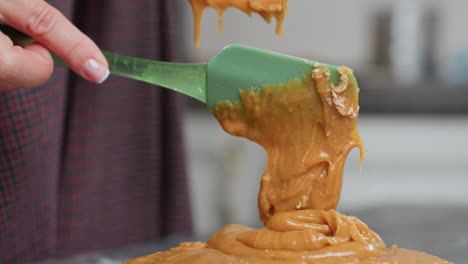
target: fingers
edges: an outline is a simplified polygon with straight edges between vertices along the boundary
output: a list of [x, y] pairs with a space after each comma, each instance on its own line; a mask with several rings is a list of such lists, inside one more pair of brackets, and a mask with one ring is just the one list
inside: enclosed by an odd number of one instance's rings
[[3, 58], [0, 62], [0, 90], [6, 90], [13, 89], [17, 87], [32, 87], [40, 85], [49, 79], [53, 69], [53, 62], [50, 54], [47, 49], [40, 44], [36, 43], [30, 45], [25, 48], [14, 46], [11, 40], [4, 34], [0, 33], [0, 58]]
[[102, 82], [109, 76], [108, 64], [105, 58], [95, 43], [80, 31], [57, 10], [42, 0], [0, 0], [0, 19], [6, 23], [31, 36], [43, 45], [55, 53], [64, 60], [70, 68], [87, 80], [98, 83]]

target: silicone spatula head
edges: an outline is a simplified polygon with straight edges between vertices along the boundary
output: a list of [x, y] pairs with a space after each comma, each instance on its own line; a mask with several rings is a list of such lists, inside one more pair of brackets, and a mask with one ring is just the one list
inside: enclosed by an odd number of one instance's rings
[[[263, 85], [275, 85], [285, 83], [292, 79], [302, 80], [303, 76], [311, 72], [314, 62], [295, 57], [241, 45], [230, 45], [225, 48], [208, 62], [207, 68], [206, 97], [206, 102], [209, 109], [213, 109], [217, 102], [228, 100], [232, 103], [239, 102], [239, 91], [251, 88], [259, 92]], [[330, 69], [331, 79], [338, 86], [339, 80], [338, 67], [320, 63]]]

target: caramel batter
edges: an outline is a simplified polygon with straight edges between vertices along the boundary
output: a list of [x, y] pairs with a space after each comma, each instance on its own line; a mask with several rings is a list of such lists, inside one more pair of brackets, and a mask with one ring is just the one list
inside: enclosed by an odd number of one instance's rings
[[247, 264], [360, 264], [443, 264], [448, 262], [425, 253], [395, 247], [387, 248], [383, 240], [356, 217], [343, 215], [335, 211], [340, 195], [345, 159], [352, 148], [359, 147], [362, 155], [362, 144], [357, 127], [358, 101], [358, 87], [350, 69], [339, 67], [340, 83], [336, 86], [330, 81], [328, 68], [315, 64], [313, 70], [301, 80], [292, 80], [284, 84], [262, 87], [260, 94], [250, 90], [240, 92], [240, 102], [234, 104], [223, 102], [217, 103], [214, 114], [226, 132], [252, 140], [264, 147], [268, 155], [267, 165], [262, 178], [258, 201], [260, 218], [266, 227], [259, 230], [237, 225], [226, 226], [211, 237], [207, 242], [184, 243], [170, 250], [135, 259], [126, 264], [179, 264], [184, 263], [199, 264], [214, 263]]
[[[262, 179], [258, 202], [261, 220], [265, 225], [274, 213], [298, 209], [320, 209], [327, 210], [336, 208], [340, 196], [343, 168], [346, 157], [352, 148], [362, 146], [357, 128], [358, 92], [355, 80], [349, 73], [349, 69], [342, 67], [341, 84], [338, 86], [330, 85], [328, 68], [316, 67], [314, 71], [302, 81], [292, 80], [286, 84], [262, 88], [262, 93], [256, 94], [252, 89], [241, 93], [241, 103], [233, 105], [228, 102], [217, 103], [215, 115], [225, 131], [233, 135], [245, 137], [262, 145], [268, 153], [268, 162]], [[353, 87], [347, 90], [348, 83]]]
[[277, 21], [276, 32], [277, 35], [281, 35], [282, 29], [282, 23], [283, 23], [287, 8], [288, 0], [190, 0], [191, 5], [194, 18], [194, 41], [196, 46], [199, 46], [200, 34], [200, 29], [202, 14], [206, 7], [211, 7], [215, 9], [218, 14], [218, 33], [222, 35], [223, 19], [224, 12], [230, 7], [237, 8], [250, 16], [253, 13], [258, 13], [267, 23], [271, 23], [271, 18], [275, 17]]

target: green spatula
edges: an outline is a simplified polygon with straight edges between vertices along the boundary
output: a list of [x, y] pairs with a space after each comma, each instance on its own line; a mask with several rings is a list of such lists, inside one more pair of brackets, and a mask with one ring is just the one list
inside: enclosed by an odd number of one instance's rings
[[[124, 56], [108, 52], [103, 52], [108, 61], [111, 74], [141, 81], [160, 86], [185, 94], [207, 104], [208, 108], [212, 109], [217, 102], [227, 100], [233, 103], [239, 101], [239, 90], [253, 88], [259, 91], [262, 85], [274, 85], [284, 83], [292, 79], [302, 79], [303, 75], [310, 72], [314, 62], [294, 57], [241, 45], [231, 45], [226, 47], [206, 64], [171, 63]], [[7, 26], [1, 25], [0, 30], [11, 37], [16, 44], [25, 46], [35, 40]], [[336, 66], [321, 64], [328, 67], [331, 72], [331, 80], [337, 85], [339, 77]], [[55, 65], [66, 66], [60, 58], [54, 56]]]

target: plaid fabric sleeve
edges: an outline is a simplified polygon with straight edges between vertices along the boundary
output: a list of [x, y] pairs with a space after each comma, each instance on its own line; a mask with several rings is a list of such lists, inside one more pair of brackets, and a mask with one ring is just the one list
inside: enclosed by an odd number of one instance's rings
[[[0, 263], [24, 263], [45, 258], [66, 256], [92, 250], [121, 246], [129, 243], [161, 237], [170, 234], [191, 234], [190, 210], [181, 125], [183, 109], [182, 98], [172, 92], [142, 83], [113, 76], [101, 86], [88, 83], [64, 69], [56, 69], [52, 79], [45, 85], [32, 89], [20, 89], [10, 92], [0, 92]], [[176, 10], [171, 0], [57, 0], [49, 2], [61, 10], [104, 49], [123, 54], [153, 59], [170, 60], [176, 49], [173, 45], [175, 33], [173, 26]]]

